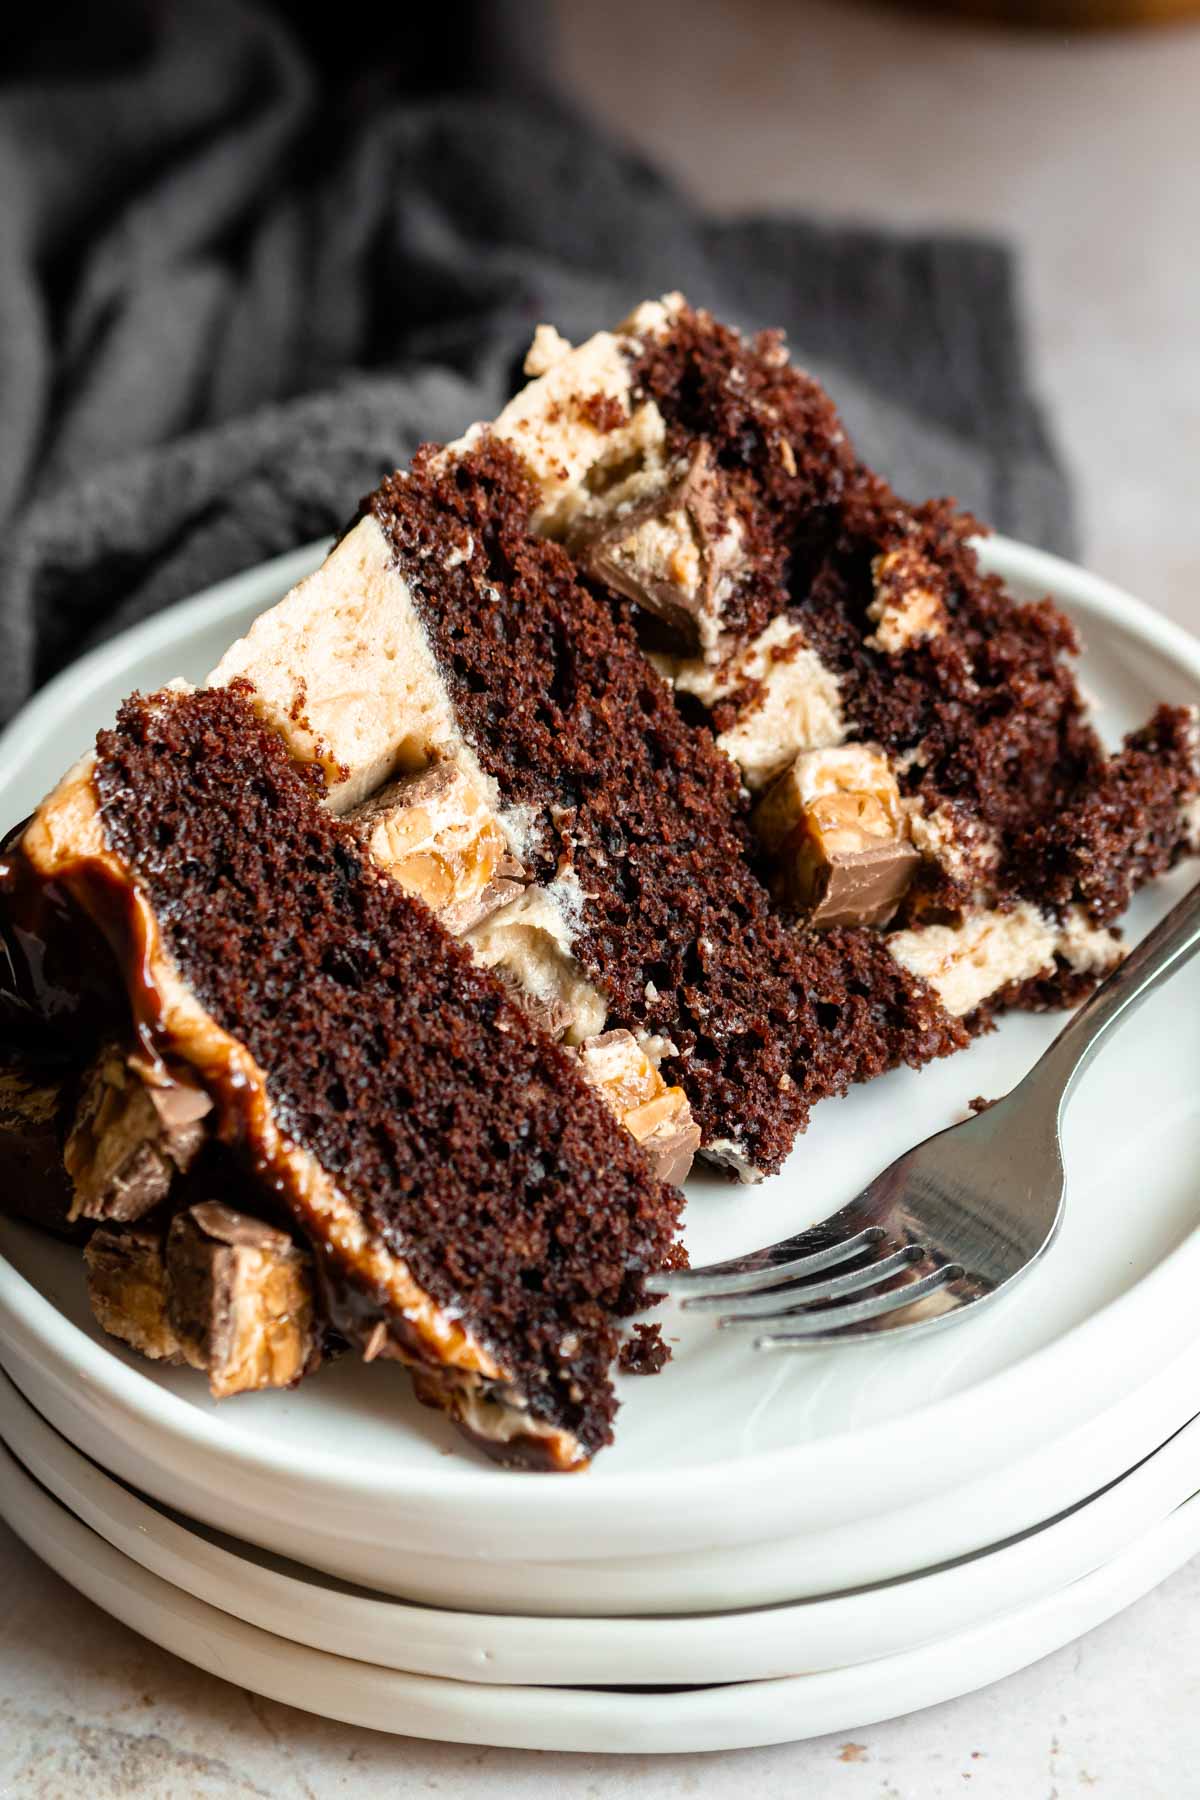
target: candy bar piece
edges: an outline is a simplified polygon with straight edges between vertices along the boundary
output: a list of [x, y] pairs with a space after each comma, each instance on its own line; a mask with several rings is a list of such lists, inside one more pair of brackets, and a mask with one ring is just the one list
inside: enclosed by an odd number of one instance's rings
[[70, 1217], [131, 1223], [145, 1216], [164, 1200], [176, 1175], [190, 1166], [205, 1141], [210, 1099], [199, 1087], [183, 1081], [160, 1079], [155, 1071], [145, 1071], [116, 1044], [104, 1045], [83, 1075], [78, 1108], [64, 1148], [64, 1162], [75, 1192]]
[[185, 1359], [168, 1315], [167, 1286], [163, 1231], [153, 1226], [102, 1226], [94, 1232], [84, 1251], [89, 1297], [96, 1320], [107, 1333], [125, 1342], [150, 1359], [182, 1363]]
[[188, 1362], [207, 1372], [212, 1395], [219, 1399], [239, 1392], [293, 1385], [314, 1365], [319, 1353], [315, 1326], [310, 1259], [286, 1234], [213, 1200], [192, 1206], [175, 1217], [168, 1232], [166, 1254], [168, 1319]]
[[71, 1223], [72, 1188], [62, 1161], [62, 1146], [73, 1103], [73, 1081], [67, 1074], [0, 1061], [0, 1208], [62, 1236], [79, 1238], [87, 1229]]
[[478, 964], [497, 973], [524, 1012], [550, 1035], [575, 1045], [604, 1029], [606, 1008], [604, 997], [588, 977], [572, 949], [572, 928], [580, 913], [578, 885], [569, 871], [544, 887], [530, 886], [467, 933], [467, 940]]
[[448, 930], [458, 935], [521, 892], [523, 865], [512, 855], [498, 822], [469, 778], [460, 768], [447, 761], [389, 783], [348, 815], [377, 861], [409, 892], [425, 902]]
[[584, 1074], [646, 1153], [656, 1178], [675, 1186], [683, 1184], [700, 1143], [700, 1129], [693, 1121], [686, 1095], [679, 1086], [668, 1087], [654, 1062], [630, 1032], [619, 1028], [588, 1039], [577, 1052]]
[[727, 502], [707, 444], [700, 443], [684, 463], [647, 494], [618, 502], [598, 527], [588, 519], [568, 542], [583, 573], [657, 615], [690, 648], [711, 651], [720, 638], [722, 609], [740, 567], [743, 532], [740, 521]]
[[755, 830], [775, 865], [780, 894], [813, 926], [880, 925], [891, 919], [921, 859], [909, 841], [896, 781], [882, 754], [860, 744], [802, 753], [766, 792], [754, 815]]

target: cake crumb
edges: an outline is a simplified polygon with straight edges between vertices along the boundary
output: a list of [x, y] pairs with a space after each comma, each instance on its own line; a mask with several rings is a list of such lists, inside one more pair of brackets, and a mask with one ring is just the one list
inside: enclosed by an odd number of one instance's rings
[[989, 1099], [982, 1096], [976, 1096], [968, 1102], [969, 1111], [978, 1116], [998, 1103], [995, 1099]]
[[672, 1358], [672, 1351], [661, 1335], [661, 1329], [658, 1323], [638, 1323], [633, 1328], [633, 1334], [623, 1345], [620, 1353], [619, 1366], [622, 1372], [629, 1374], [649, 1375], [658, 1373]]

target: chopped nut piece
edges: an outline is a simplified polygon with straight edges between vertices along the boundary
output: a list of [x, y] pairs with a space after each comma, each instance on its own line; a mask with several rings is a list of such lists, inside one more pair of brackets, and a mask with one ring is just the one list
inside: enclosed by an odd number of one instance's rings
[[151, 1359], [181, 1362], [185, 1359], [168, 1317], [163, 1231], [149, 1227], [101, 1227], [93, 1234], [83, 1253], [88, 1271], [88, 1293], [94, 1316], [103, 1329]]
[[312, 1367], [319, 1353], [316, 1339], [310, 1258], [283, 1233], [217, 1202], [202, 1202], [175, 1216], [167, 1239], [168, 1316], [186, 1360], [208, 1373], [211, 1392], [217, 1399], [241, 1392], [292, 1385]]
[[143, 1217], [165, 1198], [177, 1173], [184, 1172], [194, 1161], [206, 1137], [205, 1118], [212, 1104], [199, 1087], [180, 1081], [150, 1085], [118, 1045], [104, 1046], [83, 1076], [78, 1108], [62, 1156], [75, 1191], [70, 1217], [129, 1223]]
[[699, 445], [684, 470], [649, 495], [605, 520], [598, 530], [585, 524], [571, 547], [584, 573], [656, 614], [690, 646], [712, 652], [719, 639], [723, 603], [740, 562], [742, 533], [739, 519], [723, 505], [720, 481], [706, 444]]
[[859, 744], [801, 754], [767, 791], [754, 814], [754, 826], [766, 850], [775, 860], [777, 885], [783, 897], [804, 914], [810, 926], [879, 925], [891, 918], [911, 881], [921, 858], [909, 841], [896, 780], [882, 754]]
[[939, 635], [945, 627], [946, 617], [939, 590], [944, 578], [932, 563], [911, 546], [904, 546], [875, 558], [872, 564], [875, 598], [867, 609], [868, 617], [877, 627], [876, 632], [865, 640], [868, 646], [892, 655], [900, 653], [911, 645]]
[[617, 1029], [586, 1040], [577, 1051], [585, 1075], [647, 1154], [656, 1178], [671, 1185], [682, 1185], [700, 1143], [700, 1129], [694, 1124], [686, 1096], [680, 1087], [668, 1087], [653, 1062], [629, 1031]]
[[422, 772], [393, 781], [349, 814], [374, 857], [406, 890], [423, 900], [449, 930], [456, 934], [466, 930], [520, 892], [523, 869], [510, 852], [498, 822], [468, 777], [452, 763], [443, 761]]

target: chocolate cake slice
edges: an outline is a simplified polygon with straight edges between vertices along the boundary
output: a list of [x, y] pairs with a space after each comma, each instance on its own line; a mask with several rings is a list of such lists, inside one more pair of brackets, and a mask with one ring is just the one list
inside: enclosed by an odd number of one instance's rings
[[529, 369], [539, 377], [507, 407], [491, 431], [517, 451], [539, 487], [534, 527], [563, 541], [584, 578], [632, 625], [689, 717], [705, 717], [748, 792], [758, 867], [784, 915], [810, 935], [859, 926], [882, 928], [887, 955], [936, 994], [948, 1014], [977, 1029], [1001, 1006], [1063, 1004], [1080, 996], [1121, 954], [1112, 927], [1136, 887], [1200, 845], [1198, 736], [1193, 708], [1163, 708], [1110, 757], [1091, 726], [1069, 662], [1079, 643], [1072, 624], [1048, 602], [1020, 604], [980, 568], [972, 539], [980, 526], [945, 500], [909, 505], [857, 458], [828, 395], [789, 361], [777, 333], [748, 341], [676, 297], [639, 307], [623, 327], [574, 349], [547, 329], [535, 338]]
[[1050, 604], [1020, 605], [979, 569], [968, 521], [948, 501], [910, 507], [858, 461], [830, 400], [769, 335], [750, 343], [671, 296], [575, 349], [540, 327], [527, 364], [535, 379], [493, 421], [385, 480], [321, 570], [260, 620], [221, 662], [213, 680], [249, 677], [273, 726], [331, 770], [331, 804], [358, 816], [376, 857], [424, 897], [594, 1076], [614, 1040], [650, 1059], [675, 1106], [658, 1166], [678, 1178], [680, 1133], [749, 1180], [779, 1167], [814, 1102], [902, 1062], [916, 1065], [961, 1046], [1003, 1005], [1064, 1003], [1081, 994], [1121, 953], [1111, 926], [1134, 886], [1195, 846], [1199, 778], [1193, 714], [1168, 709], [1110, 759], [1089, 724], [1069, 665], [1074, 629]]
[[[205, 688], [134, 697], [0, 862], [0, 1024], [27, 1054], [14, 1090], [59, 1218], [96, 1227], [88, 1254], [97, 1316], [145, 1354], [191, 1361], [221, 1394], [294, 1380], [319, 1361], [326, 1333], [408, 1366], [420, 1394], [512, 1465], [579, 1468], [612, 1435], [612, 1369], [626, 1320], [673, 1257], [682, 1183], [696, 1150], [749, 1181], [780, 1168], [815, 1103], [892, 1068], [959, 1050], [1003, 1007], [1065, 1005], [1120, 956], [1114, 925], [1132, 892], [1200, 843], [1200, 761], [1194, 712], [1166, 706], [1110, 756], [1091, 727], [1071, 669], [1075, 630], [1050, 603], [1020, 604], [978, 566], [972, 522], [945, 500], [910, 506], [858, 460], [830, 400], [769, 334], [748, 342], [672, 295], [575, 349], [542, 326], [526, 365], [534, 380], [494, 420], [385, 479], [325, 561], [227, 651]], [[652, 1369], [663, 1355], [647, 1330], [625, 1345], [626, 1366]], [[233, 1156], [239, 1179], [226, 1194], [212, 1178], [214, 1155]]]
[[[160, 1094], [159, 1107], [136, 1102], [148, 1133], [173, 1093], [192, 1122], [231, 1146], [253, 1185], [303, 1242], [299, 1252], [277, 1231], [210, 1203], [185, 1207], [165, 1226], [136, 1206], [112, 1207], [92, 1259], [93, 1291], [112, 1318], [139, 1318], [143, 1350], [201, 1363], [225, 1392], [297, 1377], [307, 1365], [312, 1329], [296, 1323], [314, 1288], [321, 1321], [364, 1353], [405, 1363], [422, 1398], [444, 1409], [493, 1456], [516, 1467], [579, 1468], [610, 1438], [615, 1402], [610, 1376], [625, 1317], [646, 1305], [645, 1277], [672, 1260], [680, 1194], [654, 1180], [643, 1155], [570, 1056], [537, 1029], [419, 902], [375, 864], [355, 827], [332, 816], [319, 766], [295, 761], [257, 714], [245, 683], [131, 698], [88, 757], [40, 808], [3, 868], [11, 942], [29, 943], [52, 915], [61, 930], [90, 924], [109, 945], [110, 1021], [125, 1014], [136, 1050], [104, 1085], [127, 1123], [131, 1066]], [[160, 1130], [148, 1138], [156, 1183], [167, 1160]]]
[[[542, 1024], [559, 1035], [636, 1135], [658, 1151], [658, 1169], [678, 1181], [697, 1139], [705, 1155], [750, 1180], [780, 1167], [814, 1102], [905, 1060], [917, 1065], [966, 1041], [926, 983], [908, 974], [874, 933], [798, 935], [774, 907], [760, 874], [737, 773], [705, 728], [687, 721], [626, 620], [583, 582], [569, 553], [541, 529], [556, 515], [533, 462], [498, 435], [507, 417], [452, 447], [420, 451], [411, 469], [386, 479], [320, 570], [261, 618], [220, 662], [212, 681], [250, 680], [256, 706], [293, 751], [328, 770], [330, 805], [357, 822], [382, 867], [457, 919], [477, 963], [500, 974]], [[569, 460], [574, 424], [595, 455], [628, 454], [620, 416], [597, 391], [577, 399], [557, 423], [555, 456]], [[428, 817], [435, 768], [439, 804], [458, 794], [456, 816]], [[637, 1061], [648, 1081], [643, 1094], [618, 1097]], [[410, 831], [401, 827], [408, 804], [423, 815]]]

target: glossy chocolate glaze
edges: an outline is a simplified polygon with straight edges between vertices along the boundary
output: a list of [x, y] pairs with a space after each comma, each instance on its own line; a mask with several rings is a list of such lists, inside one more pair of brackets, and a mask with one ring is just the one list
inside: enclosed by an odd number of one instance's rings
[[0, 1044], [36, 1063], [79, 1062], [122, 1008], [119, 971], [95, 926], [73, 903], [70, 895], [60, 883], [44, 880], [32, 867], [20, 844], [28, 819], [9, 831], [0, 848]]

